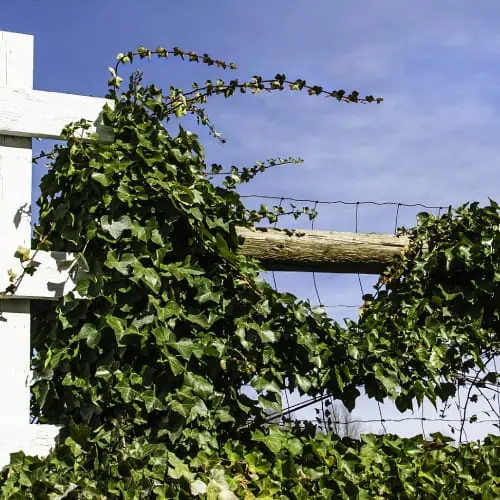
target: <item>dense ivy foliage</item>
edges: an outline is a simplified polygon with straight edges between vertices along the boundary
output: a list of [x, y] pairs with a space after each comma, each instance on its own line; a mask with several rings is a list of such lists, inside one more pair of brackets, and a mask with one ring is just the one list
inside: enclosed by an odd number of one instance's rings
[[[74, 432], [75, 439], [67, 438], [68, 446], [58, 448], [58, 455], [49, 462], [22, 456], [15, 456], [2, 491], [6, 498], [124, 498], [128, 499], [151, 498], [193, 498], [199, 496], [214, 500], [253, 499], [363, 499], [415, 498], [430, 499], [497, 499], [499, 492], [500, 437], [489, 436], [481, 447], [469, 444], [457, 449], [437, 433], [430, 442], [420, 438], [404, 439], [391, 435], [380, 436], [364, 435], [359, 442], [320, 434], [315, 437], [292, 434], [272, 425], [266, 432], [256, 431], [253, 441], [228, 439], [213, 458], [203, 457], [204, 467], [199, 460], [179, 459], [172, 450], [176, 446], [153, 444], [146, 440], [136, 440], [134, 444], [114, 449], [106, 464], [91, 462], [86, 454], [89, 450], [88, 437]], [[74, 464], [75, 459], [80, 464], [86, 460], [89, 468], [82, 469]]]
[[[480, 208], [478, 203], [466, 204], [439, 217], [425, 213], [419, 214], [417, 227], [409, 233], [411, 244], [407, 252], [382, 275], [377, 286], [378, 294], [358, 326], [360, 330], [380, 343], [391, 346], [394, 373], [400, 373], [398, 383], [416, 388], [411, 392], [402, 391], [396, 402], [401, 409], [408, 408], [412, 395], [421, 401], [425, 396], [435, 403], [437, 395], [442, 399], [455, 393], [456, 385], [467, 380], [479, 388], [498, 383], [499, 373], [487, 370], [487, 365], [500, 351], [500, 214], [498, 204], [491, 200], [489, 205]], [[443, 379], [442, 385], [432, 383], [439, 377]]]
[[[239, 254], [236, 227], [251, 227], [263, 219], [275, 220], [281, 210], [246, 210], [236, 191], [237, 184], [250, 180], [266, 166], [232, 170], [221, 184], [211, 180], [222, 168], [208, 166], [196, 135], [179, 127], [175, 136], [165, 127], [170, 118], [193, 114], [217, 136], [201, 106], [210, 95], [289, 88], [352, 102], [377, 102], [371, 95], [361, 100], [358, 93], [331, 92], [277, 75], [275, 79], [207, 83], [187, 93], [173, 87], [166, 97], [158, 87], [142, 85], [140, 75], [133, 73], [127, 91], [119, 91], [120, 78], [113, 68], [109, 97], [114, 105], [103, 110], [103, 125], [113, 129], [114, 139], [110, 143], [82, 140], [76, 131], [87, 124], [74, 124], [65, 131], [67, 142], [50, 153], [51, 165], [41, 184], [40, 215], [36, 248], [77, 252], [77, 290], [58, 303], [43, 304], [36, 313], [33, 346], [36, 352], [32, 410], [40, 422], [64, 425], [59, 446], [44, 460], [17, 455], [3, 472], [2, 498], [187, 498], [200, 495], [209, 498], [493, 498], [500, 493], [499, 438], [490, 437], [483, 446], [464, 445], [457, 450], [438, 434], [431, 440], [368, 436], [357, 442], [317, 433], [314, 427], [267, 425], [268, 411], [281, 411], [281, 392], [286, 389], [313, 396], [327, 392], [352, 409], [363, 385], [370, 397], [394, 399], [402, 410], [412, 407], [413, 401], [453, 395], [457, 374], [481, 365], [484, 356], [498, 353], [499, 207], [466, 207], [437, 219], [422, 214], [408, 251], [381, 279], [381, 290], [359, 323], [336, 324], [321, 311], [289, 294], [277, 292], [259, 277], [259, 262]], [[224, 67], [232, 65], [175, 49], [173, 55]], [[153, 54], [141, 47], [137, 54], [119, 55], [120, 64]], [[259, 397], [253, 400], [241, 390], [245, 386], [253, 386]], [[170, 55], [165, 49], [156, 49], [160, 58]]]

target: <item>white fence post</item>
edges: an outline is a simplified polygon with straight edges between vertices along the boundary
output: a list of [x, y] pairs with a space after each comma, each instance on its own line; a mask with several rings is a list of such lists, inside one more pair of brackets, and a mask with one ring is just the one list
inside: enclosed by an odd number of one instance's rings
[[[57, 427], [30, 425], [30, 363], [31, 357], [30, 334], [30, 303], [29, 299], [9, 300], [0, 300], [0, 468], [10, 461], [10, 453], [22, 450], [29, 454], [46, 454], [53, 445]], [[31, 196], [32, 160], [31, 137], [20, 137], [0, 135], [0, 273], [7, 273], [8, 269], [17, 267], [14, 255], [19, 246], [31, 248]], [[33, 86], [33, 36], [0, 32], [0, 87], [31, 90]]]
[[[32, 164], [31, 138], [0, 136], [0, 220], [1, 256], [2, 270], [14, 267], [14, 254], [18, 246], [30, 247], [30, 219]], [[0, 301], [0, 308], [2, 325], [0, 332], [0, 392], [1, 396], [0, 417], [0, 425], [16, 423], [29, 423], [29, 387], [26, 383], [30, 368], [30, 300], [20, 300], [15, 302]], [[33, 37], [4, 33], [0, 39], [0, 86], [31, 89], [33, 74]]]

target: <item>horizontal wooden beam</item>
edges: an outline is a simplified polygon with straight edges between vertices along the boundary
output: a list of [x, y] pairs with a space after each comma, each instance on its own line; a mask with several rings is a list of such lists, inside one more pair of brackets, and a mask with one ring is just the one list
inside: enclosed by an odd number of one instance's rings
[[2, 434], [0, 434], [0, 467], [2, 468], [11, 462], [11, 453], [22, 450], [27, 456], [38, 456], [42, 458], [48, 455], [55, 446], [62, 426], [58, 425], [38, 424], [28, 424], [21, 422], [16, 424], [6, 423], [2, 423]]
[[7, 271], [0, 274], [0, 298], [12, 298], [35, 299], [55, 300], [67, 294], [75, 288], [75, 284], [71, 278], [70, 271], [74, 262], [75, 258], [74, 254], [63, 252], [32, 251], [31, 256], [36, 269], [32, 275], [22, 274], [22, 268], [19, 261], [12, 261], [11, 271], [15, 276], [14, 280], [19, 279], [15, 295], [5, 295], [3, 293], [11, 283]]
[[258, 228], [254, 230], [239, 228], [238, 233], [242, 239], [241, 253], [257, 258], [267, 270], [338, 273], [380, 274], [395, 256], [399, 255], [408, 244], [408, 238], [404, 236], [396, 236], [387, 234], [336, 232], [330, 231], [271, 229]]
[[94, 125], [88, 132], [96, 133], [101, 141], [108, 142], [112, 139], [112, 133], [110, 129], [101, 125], [100, 115], [106, 102], [112, 103], [103, 98], [43, 91], [6, 88], [0, 88], [0, 130], [2, 135], [56, 139], [60, 139], [63, 128], [70, 123], [83, 119], [88, 120]]
[[[360, 234], [343, 232], [300, 230], [270, 229], [259, 228], [254, 230], [239, 227], [238, 234], [241, 239], [241, 253], [259, 259], [266, 270], [341, 273], [380, 274], [393, 258], [400, 254], [404, 247], [408, 245], [408, 238], [403, 236], [399, 237], [383, 234]], [[39, 252], [33, 257], [38, 270], [31, 276], [25, 275], [19, 284], [16, 294], [1, 297], [5, 298], [58, 299], [75, 288], [69, 272], [74, 260], [73, 254], [61, 252]], [[0, 290], [5, 290], [9, 283], [7, 274], [0, 277]], [[19, 267], [13, 272], [20, 273]]]

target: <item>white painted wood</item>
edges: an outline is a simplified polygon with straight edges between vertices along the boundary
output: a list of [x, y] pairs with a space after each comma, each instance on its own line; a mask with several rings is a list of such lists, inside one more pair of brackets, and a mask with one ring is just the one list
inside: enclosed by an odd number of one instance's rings
[[55, 139], [59, 139], [63, 128], [70, 123], [84, 119], [89, 120], [95, 125], [88, 132], [97, 133], [100, 141], [109, 142], [112, 138], [111, 129], [100, 125], [100, 114], [107, 101], [111, 106], [111, 101], [102, 98], [33, 90], [27, 90], [23, 88], [0, 88], [0, 130], [6, 135]]
[[[30, 300], [24, 299], [14, 302], [0, 299], [0, 402], [0, 467], [9, 462], [9, 454], [16, 451], [36, 449], [42, 454], [47, 453], [54, 444], [47, 441], [47, 428], [30, 425], [30, 363], [31, 357], [30, 334]], [[31, 240], [31, 179], [32, 161], [31, 138], [0, 135], [0, 272], [4, 273], [15, 264], [14, 254], [19, 245], [29, 248]], [[33, 36], [0, 32], [0, 88], [33, 89]], [[33, 447], [27, 445], [26, 439], [31, 442]]]
[[32, 251], [30, 252], [37, 270], [31, 275], [25, 274], [23, 277], [21, 266], [18, 260], [17, 265], [12, 267], [17, 276], [22, 276], [17, 289], [14, 295], [2, 295], [2, 293], [10, 284], [7, 272], [0, 273], [0, 296], [9, 299], [58, 299], [75, 289], [75, 284], [72, 278], [73, 272], [77, 268], [73, 265], [75, 258], [74, 254], [62, 252]]
[[[30, 217], [32, 154], [30, 138], [21, 138], [0, 136], [0, 249], [0, 269], [5, 270], [10, 268], [15, 261], [14, 254], [19, 244], [29, 248], [31, 237]], [[13, 306], [1, 303], [0, 306], [4, 319], [0, 324], [0, 399], [9, 403], [0, 405], [0, 433], [2, 424], [29, 423], [29, 387], [26, 382], [30, 371], [30, 312], [29, 301], [23, 300]], [[6, 87], [14, 84], [19, 88], [31, 88], [33, 73], [33, 38], [29, 36], [12, 35], [8, 33], [1, 34], [2, 46], [1, 58], [4, 62], [0, 76], [0, 87]]]
[[10, 454], [15, 450], [21, 450], [27, 455], [44, 457], [54, 446], [57, 440], [60, 430], [60, 426], [50, 425], [6, 425], [2, 426], [3, 432], [0, 433], [0, 468], [10, 462]]

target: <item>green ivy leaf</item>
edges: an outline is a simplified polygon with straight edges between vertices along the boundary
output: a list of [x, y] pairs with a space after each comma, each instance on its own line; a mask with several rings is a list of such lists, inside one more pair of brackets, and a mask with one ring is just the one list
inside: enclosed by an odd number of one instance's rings
[[90, 323], [85, 323], [79, 331], [78, 338], [86, 340], [87, 345], [91, 348], [97, 347], [101, 338], [101, 332]]
[[106, 316], [106, 322], [114, 331], [117, 342], [119, 342], [125, 334], [126, 330], [126, 321], [122, 319], [111, 315]]
[[286, 434], [279, 430], [278, 426], [271, 425], [267, 434], [259, 430], [255, 431], [252, 435], [252, 441], [262, 442], [272, 453], [276, 454], [280, 452], [282, 448], [286, 447], [287, 443]]
[[109, 173], [95, 172], [91, 174], [92, 179], [93, 179], [100, 184], [105, 187], [107, 187], [111, 185], [112, 181], [112, 177]]
[[106, 260], [104, 263], [108, 268], [117, 270], [120, 273], [124, 275], [128, 275], [130, 266], [137, 262], [136, 257], [131, 253], [125, 253], [118, 259], [113, 251], [109, 249]]
[[101, 225], [102, 229], [110, 234], [114, 239], [118, 239], [122, 234], [125, 230], [129, 230], [132, 224], [131, 220], [129, 216], [124, 215], [120, 217], [116, 220], [110, 220], [109, 216], [102, 216], [100, 220]]

